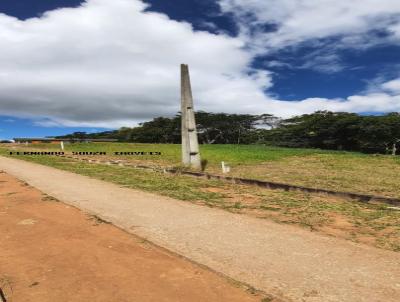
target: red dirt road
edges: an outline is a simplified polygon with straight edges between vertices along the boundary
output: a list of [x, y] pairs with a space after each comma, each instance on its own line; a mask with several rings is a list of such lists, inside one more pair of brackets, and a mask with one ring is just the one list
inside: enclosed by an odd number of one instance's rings
[[74, 208], [50, 198], [39, 191], [4, 173], [0, 173], [0, 285], [7, 297], [7, 301], [20, 302], [36, 302], [91, 301], [95, 302], [170, 301], [261, 301], [261, 296], [251, 294], [216, 274], [99, 220], [95, 217], [91, 217]]

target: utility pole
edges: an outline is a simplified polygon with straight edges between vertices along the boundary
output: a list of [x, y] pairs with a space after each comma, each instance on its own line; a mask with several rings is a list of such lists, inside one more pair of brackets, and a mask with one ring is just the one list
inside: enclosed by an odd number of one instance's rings
[[181, 67], [181, 114], [182, 122], [181, 126], [182, 144], [182, 164], [187, 167], [190, 167], [196, 169], [201, 169], [201, 159], [199, 149], [198, 139], [195, 118], [194, 113], [193, 100], [190, 79], [189, 70], [188, 65], [182, 64]]

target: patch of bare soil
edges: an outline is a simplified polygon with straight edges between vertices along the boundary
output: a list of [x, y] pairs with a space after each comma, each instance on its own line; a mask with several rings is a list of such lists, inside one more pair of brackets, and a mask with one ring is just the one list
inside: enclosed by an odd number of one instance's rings
[[256, 294], [251, 294], [243, 288], [210, 271], [166, 251], [119, 229], [94, 216], [87, 215], [50, 197], [4, 173], [0, 173], [0, 287], [4, 293], [8, 302], [33, 302], [94, 301], [98, 302], [149, 301], [260, 301], [262, 297]]
[[[251, 187], [240, 185], [222, 187], [214, 187], [204, 188], [203, 191], [225, 194], [224, 205], [215, 205], [239, 214], [244, 214], [255, 217], [269, 219], [279, 223], [298, 225], [327, 235], [399, 252], [400, 248], [398, 217], [394, 211], [391, 215], [379, 214], [379, 210], [366, 208], [361, 204], [357, 207], [350, 200], [319, 194], [308, 194], [299, 192], [281, 193], [284, 191]], [[205, 204], [199, 200], [198, 204]]]

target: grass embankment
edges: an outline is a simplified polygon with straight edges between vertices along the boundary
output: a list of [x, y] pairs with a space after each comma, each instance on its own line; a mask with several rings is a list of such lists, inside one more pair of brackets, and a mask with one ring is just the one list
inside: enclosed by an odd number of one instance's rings
[[[279, 190], [270, 190], [246, 186], [230, 184], [220, 181], [203, 180], [180, 175], [172, 175], [123, 167], [84, 163], [64, 158], [47, 156], [18, 156], [18, 158], [115, 183], [126, 187], [143, 190], [203, 205], [221, 208], [232, 212], [244, 214], [264, 219], [270, 219], [280, 223], [285, 223], [303, 226], [311, 230], [396, 251], [400, 251], [400, 211], [392, 210], [385, 205], [375, 204], [368, 204], [320, 195], [312, 195], [299, 192], [287, 192]], [[1, 153], [7, 156], [7, 152], [3, 149]]]
[[[264, 180], [324, 189], [385, 196], [400, 198], [400, 157], [367, 155], [362, 153], [329, 151], [310, 149], [283, 148], [255, 145], [201, 145], [202, 158], [207, 160], [206, 172], [213, 173], [221, 173], [220, 162], [224, 161], [232, 167], [230, 175], [234, 176]], [[162, 152], [162, 156], [124, 156], [112, 157], [149, 165], [168, 166], [180, 166], [180, 145], [151, 144], [107, 143], [81, 143], [66, 145], [66, 152], [79, 151], [104, 151], [111, 155], [114, 151], [157, 151]], [[59, 149], [59, 145], [40, 144], [27, 146], [36, 149]]]
[[[225, 161], [235, 166], [258, 163], [268, 161], [281, 159], [292, 156], [302, 156], [311, 154], [330, 153], [330, 151], [326, 151], [309, 149], [297, 149], [273, 147], [269, 147], [258, 145], [201, 145], [201, 154], [203, 159], [207, 160], [207, 169], [214, 168], [219, 168], [221, 161]], [[76, 143], [72, 144], [65, 144], [65, 151], [68, 152], [76, 151], [85, 152], [102, 151], [107, 152], [111, 157], [113, 152], [143, 151], [145, 152], [154, 151], [161, 152], [163, 156], [140, 156], [140, 160], [171, 166], [179, 166], [181, 159], [181, 145], [171, 144], [149, 144], [127, 143]], [[27, 149], [56, 150], [60, 151], [60, 146], [57, 144], [30, 144], [26, 146], [22, 144], [17, 147]], [[127, 156], [118, 156], [118, 158], [129, 159], [139, 159], [129, 155]]]

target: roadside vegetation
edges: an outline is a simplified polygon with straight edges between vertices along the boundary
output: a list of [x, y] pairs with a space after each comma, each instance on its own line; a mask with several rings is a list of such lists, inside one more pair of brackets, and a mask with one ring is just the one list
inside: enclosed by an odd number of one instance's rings
[[[126, 187], [142, 190], [206, 206], [219, 208], [236, 213], [248, 215], [262, 219], [267, 219], [282, 223], [301, 226], [312, 231], [318, 232], [395, 251], [400, 251], [400, 211], [382, 204], [367, 204], [356, 201], [330, 197], [322, 195], [297, 192], [287, 192], [279, 190], [271, 190], [232, 184], [221, 181], [213, 181], [180, 175], [173, 175], [132, 168], [94, 164], [53, 156], [18, 156], [18, 158], [107, 181]], [[300, 157], [300, 154], [287, 154], [287, 157], [271, 156], [270, 163], [277, 163], [281, 161]], [[304, 151], [303, 157], [316, 156], [315, 153]], [[171, 148], [171, 157], [177, 146], [165, 146], [163, 148]], [[7, 149], [1, 149], [1, 154], [8, 156]], [[74, 147], [90, 148], [89, 144], [84, 147], [78, 145]], [[110, 144], [111, 148], [117, 148], [116, 145]], [[146, 146], [154, 150], [155, 146]]]
[[[316, 149], [286, 148], [257, 145], [200, 145], [202, 158], [206, 161], [205, 172], [216, 174], [221, 174], [221, 162], [223, 161], [231, 167], [231, 171], [229, 175], [290, 184], [316, 188], [400, 198], [400, 157], [387, 155], [376, 155], [342, 151], [332, 151]], [[180, 145], [174, 144], [147, 144], [125, 143], [75, 143], [65, 145], [66, 152], [79, 151], [84, 152], [103, 151], [107, 152], [108, 156], [101, 156], [96, 158], [122, 159], [126, 161], [138, 164], [162, 167], [180, 167]], [[22, 150], [60, 150], [60, 146], [56, 144], [34, 144], [26, 146], [21, 144], [16, 147]], [[135, 151], [156, 151], [161, 152], [162, 156], [111, 156], [116, 151], [122, 152]]]

